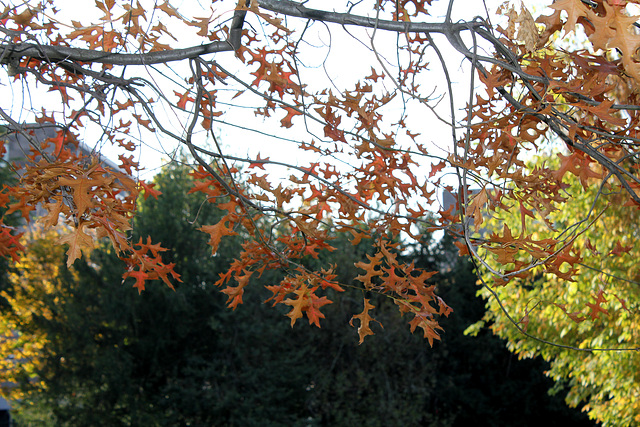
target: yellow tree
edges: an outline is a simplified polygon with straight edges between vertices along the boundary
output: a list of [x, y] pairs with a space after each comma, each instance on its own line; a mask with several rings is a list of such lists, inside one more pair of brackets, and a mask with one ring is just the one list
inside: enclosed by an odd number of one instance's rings
[[[59, 267], [65, 255], [65, 247], [55, 243], [60, 234], [52, 230], [45, 232], [41, 230], [33, 230], [26, 239], [30, 250], [16, 262], [9, 276], [10, 286], [6, 286], [0, 292], [2, 303], [0, 350], [4, 356], [0, 361], [3, 381], [8, 385], [5, 390], [11, 399], [22, 399], [23, 391], [27, 391], [31, 388], [38, 389], [40, 380], [36, 374], [41, 365], [42, 352], [46, 345], [57, 337], [47, 336], [47, 329], [41, 325], [51, 320], [55, 314], [52, 310], [60, 300], [59, 296], [70, 290], [62, 287], [63, 278]], [[25, 385], [20, 388], [12, 387], [11, 383]]]
[[[636, 352], [622, 351], [640, 340], [640, 286], [640, 268], [637, 263], [640, 251], [637, 245], [637, 224], [640, 219], [640, 212], [623, 207], [624, 196], [612, 185], [591, 186], [575, 177], [567, 180], [570, 185], [562, 191], [569, 199], [562, 209], [549, 214], [547, 223], [524, 216], [516, 209], [491, 219], [488, 226], [495, 234], [507, 230], [520, 230], [513, 236], [519, 241], [525, 242], [531, 240], [552, 242], [559, 239], [559, 229], [566, 232], [569, 243], [554, 256], [561, 262], [559, 271], [551, 271], [544, 265], [534, 266], [528, 275], [512, 279], [508, 284], [496, 282], [490, 274], [485, 274], [481, 294], [488, 299], [484, 321], [471, 327], [467, 332], [475, 332], [487, 321], [495, 333], [508, 341], [508, 347], [521, 357], [541, 356], [552, 363], [547, 374], [562, 384], [567, 384], [570, 390], [566, 401], [572, 406], [584, 404], [589, 416], [607, 425], [640, 425], [640, 358]], [[495, 267], [502, 254], [486, 253], [488, 265]], [[541, 166], [545, 159], [539, 159], [537, 166]], [[519, 263], [518, 256], [509, 261]], [[516, 251], [505, 242], [504, 247]]]

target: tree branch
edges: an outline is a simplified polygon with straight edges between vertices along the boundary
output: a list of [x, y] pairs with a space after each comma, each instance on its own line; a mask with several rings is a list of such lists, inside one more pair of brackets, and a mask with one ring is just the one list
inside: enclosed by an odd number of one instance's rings
[[143, 53], [115, 53], [61, 46], [43, 45], [32, 43], [22, 43], [18, 44], [8, 43], [0, 43], [0, 62], [4, 64], [9, 63], [17, 58], [26, 57], [39, 59], [49, 62], [67, 61], [89, 63], [106, 63], [116, 65], [148, 65], [165, 63], [197, 58], [204, 55], [227, 51], [234, 51], [240, 48], [243, 24], [246, 14], [246, 10], [235, 10], [229, 33], [229, 38], [224, 41], [219, 41], [192, 47]]
[[235, 50], [230, 39], [229, 41], [215, 42], [203, 45], [186, 48], [151, 52], [140, 54], [132, 53], [128, 54], [104, 52], [94, 50], [61, 46], [39, 45], [32, 43], [11, 44], [4, 43], [0, 44], [0, 49], [3, 53], [5, 63], [8, 62], [8, 58], [25, 57], [40, 59], [48, 62], [71, 61], [89, 63], [106, 63], [116, 65], [147, 65], [164, 63], [196, 58], [203, 55], [219, 52]]
[[409, 32], [438, 33], [445, 34], [450, 31], [457, 32], [466, 29], [482, 27], [484, 23], [479, 21], [471, 22], [452, 23], [448, 22], [442, 23], [429, 23], [380, 20], [375, 18], [349, 14], [350, 13], [339, 13], [307, 8], [301, 3], [288, 0], [258, 0], [259, 6], [264, 9], [289, 16], [326, 22], [331, 22], [343, 25], [351, 25], [397, 32]]

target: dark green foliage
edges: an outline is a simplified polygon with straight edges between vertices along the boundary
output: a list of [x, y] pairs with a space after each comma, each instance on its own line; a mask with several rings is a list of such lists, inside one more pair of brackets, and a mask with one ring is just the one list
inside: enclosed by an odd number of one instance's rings
[[560, 395], [549, 396], [548, 391], [555, 383], [543, 374], [549, 365], [540, 359], [532, 360], [520, 360], [505, 348], [505, 342], [494, 336], [486, 329], [474, 337], [463, 335], [464, 330], [484, 315], [484, 302], [475, 295], [478, 288], [475, 275], [469, 258], [456, 258], [457, 249], [446, 235], [432, 252], [427, 249], [429, 245], [422, 246], [414, 256], [417, 266], [431, 265], [433, 258], [438, 263], [448, 259], [451, 271], [433, 279], [438, 283], [439, 295], [456, 310], [448, 319], [444, 319], [441, 323], [446, 332], [441, 342], [434, 346], [433, 356], [441, 359], [439, 368], [435, 371], [438, 394], [438, 412], [455, 414], [453, 425], [496, 426], [514, 425], [523, 426], [540, 426], [593, 425], [585, 414], [567, 407]]
[[[46, 350], [46, 362], [40, 374], [48, 387], [21, 404], [23, 420], [48, 419], [52, 425], [87, 426], [304, 426], [311, 425], [356, 426], [576, 425], [585, 419], [545, 394], [552, 383], [542, 376], [543, 365], [536, 361], [515, 361], [499, 339], [485, 333], [476, 338], [463, 336], [462, 330], [483, 316], [483, 302], [475, 297], [475, 277], [468, 262], [456, 259], [449, 241], [416, 247], [412, 256], [418, 265], [439, 270], [448, 264], [453, 270], [435, 277], [441, 293], [456, 312], [443, 324], [447, 332], [432, 350], [419, 334], [412, 335], [390, 300], [369, 295], [377, 309], [373, 316], [384, 324], [384, 329], [374, 325], [375, 334], [358, 347], [356, 330], [347, 325], [352, 314], [362, 310], [362, 297], [351, 293], [329, 295], [334, 302], [323, 309], [327, 316], [319, 330], [300, 321], [292, 330], [283, 310], [261, 303], [269, 295], [255, 286], [245, 296], [245, 304], [233, 312], [223, 306], [227, 297], [212, 286], [236, 252], [242, 238], [224, 240], [216, 256], [211, 257], [206, 235], [195, 230], [200, 225], [214, 223], [219, 214], [196, 195], [187, 195], [187, 168], [172, 165], [155, 178], [163, 197], [144, 201], [134, 230], [136, 236], [151, 235], [153, 240], [173, 249], [164, 259], [175, 264], [184, 281], [172, 291], [158, 281], [139, 296], [129, 283], [121, 284], [122, 265], [109, 250], [95, 251], [90, 262], [76, 261], [77, 279], [68, 271], [59, 279], [61, 293], [54, 319], [39, 325], [55, 338]], [[350, 267], [369, 250], [366, 241], [354, 248], [348, 241], [333, 241], [338, 250], [320, 260], [303, 260], [309, 263], [336, 263], [340, 281], [350, 283], [359, 272]], [[274, 283], [281, 273], [271, 272], [258, 279], [264, 284]]]
[[[389, 299], [368, 295], [376, 307], [374, 315], [385, 327], [375, 329], [376, 335], [368, 338], [358, 347], [355, 331], [345, 335], [344, 328], [349, 316], [344, 313], [360, 312], [362, 302], [343, 297], [327, 310], [327, 319], [321, 331], [313, 332], [316, 347], [323, 350], [315, 362], [319, 366], [307, 408], [320, 425], [415, 426], [538, 426], [593, 425], [584, 414], [568, 408], [559, 396], [551, 397], [547, 394], [554, 382], [543, 375], [545, 364], [538, 360], [518, 361], [505, 347], [503, 342], [486, 331], [477, 337], [464, 336], [463, 331], [484, 314], [484, 302], [476, 297], [476, 278], [468, 260], [456, 258], [457, 248], [446, 238], [437, 243], [429, 242], [415, 248], [409, 258], [426, 269], [445, 271], [431, 279], [439, 286], [439, 294], [457, 310], [449, 318], [442, 321], [445, 331], [442, 341], [430, 348], [419, 333], [409, 334], [407, 322], [411, 319], [398, 317], [397, 310]], [[348, 282], [349, 276], [340, 278]]]

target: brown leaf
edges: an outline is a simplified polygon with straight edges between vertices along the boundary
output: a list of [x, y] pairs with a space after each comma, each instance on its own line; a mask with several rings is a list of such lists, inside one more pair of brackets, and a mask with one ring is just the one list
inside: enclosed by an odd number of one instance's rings
[[527, 51], [532, 52], [536, 49], [539, 39], [539, 33], [534, 20], [530, 13], [524, 5], [521, 5], [521, 11], [515, 21], [519, 26], [516, 38], [518, 41], [523, 42]]
[[80, 258], [81, 254], [83, 250], [89, 250], [93, 249], [93, 238], [84, 232], [84, 224], [82, 223], [70, 233], [62, 237], [58, 240], [57, 244], [69, 244], [69, 248], [67, 252], [68, 259], [67, 260], [67, 266], [70, 267], [76, 259]]

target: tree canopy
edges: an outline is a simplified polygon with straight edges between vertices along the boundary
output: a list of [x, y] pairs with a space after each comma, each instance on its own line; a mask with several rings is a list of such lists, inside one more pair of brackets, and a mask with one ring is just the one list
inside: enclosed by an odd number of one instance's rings
[[[242, 303], [246, 288], [268, 270], [285, 268], [287, 276], [266, 286], [272, 293], [271, 303], [287, 306], [292, 325], [303, 318], [320, 327], [331, 291], [355, 291], [362, 300], [362, 311], [352, 316], [362, 341], [374, 331], [375, 313], [370, 294], [386, 294], [408, 319], [411, 331], [420, 330], [431, 345], [440, 337], [440, 319], [452, 310], [427, 280], [437, 273], [402, 260], [403, 249], [426, 232], [441, 230], [459, 238], [459, 249], [493, 277], [483, 286], [497, 298], [496, 288], [523, 289], [519, 281], [541, 269], [562, 290], [587, 269], [594, 269], [609, 277], [599, 290], [588, 289], [571, 310], [604, 311], [602, 295], [637, 314], [637, 300], [608, 286], [614, 280], [638, 285], [630, 271], [610, 270], [608, 263], [636, 247], [635, 241], [619, 240], [595, 221], [607, 213], [631, 218], [640, 204], [637, 126], [640, 36], [636, 31], [635, 0], [558, 0], [534, 20], [527, 8], [500, 7], [502, 21], [481, 7], [476, 17], [463, 17], [469, 2], [414, 0], [331, 3], [281, 0], [212, 1], [201, 9], [175, 8], [170, 2], [97, 0], [94, 5], [71, 6], [51, 0], [4, 2], [1, 21], [0, 61], [8, 71], [2, 82], [12, 103], [0, 109], [8, 134], [25, 138], [31, 143], [26, 164], [14, 166], [21, 183], [3, 188], [0, 203], [29, 220], [34, 214], [47, 227], [63, 221], [70, 229], [59, 243], [66, 243], [69, 266], [104, 236], [128, 266], [123, 278], [134, 278], [134, 286], [142, 291], [154, 279], [173, 287], [183, 274], [162, 255], [167, 249], [147, 238], [132, 239], [130, 231], [139, 195], [162, 197], [141, 175], [147, 158], [157, 149], [172, 159], [175, 147], [184, 147], [196, 161], [191, 192], [199, 192], [225, 213], [218, 221], [200, 226], [215, 257], [225, 236], [246, 235], [240, 255], [217, 280], [233, 309]], [[362, 273], [349, 283], [337, 283], [334, 265], [308, 265], [302, 259], [335, 250], [332, 240], [336, 234], [350, 236], [353, 245], [370, 238], [376, 250], [354, 264]], [[559, 332], [543, 343], [591, 352], [612, 348]], [[609, 239], [610, 257], [593, 258], [590, 249], [577, 244], [588, 231]], [[21, 247], [18, 229], [2, 225], [0, 252], [16, 260]], [[602, 201], [605, 195], [617, 194], [615, 201], [584, 211], [566, 209], [587, 193]], [[487, 233], [486, 222], [516, 210], [521, 220]], [[640, 349], [636, 336], [621, 334], [614, 350], [620, 352]], [[444, 191], [456, 195], [457, 206], [443, 207], [439, 200]], [[119, 171], [98, 161], [109, 153], [119, 157]], [[515, 313], [499, 303], [510, 322], [526, 333]], [[545, 237], [532, 231], [529, 218], [552, 231]], [[584, 40], [576, 45], [557, 41], [572, 32]], [[525, 301], [519, 311], [543, 312], [542, 306]], [[526, 161], [537, 154], [550, 160], [529, 168]], [[54, 135], [38, 141], [36, 128], [52, 129]], [[570, 213], [577, 215], [558, 222], [553, 215]], [[434, 132], [440, 123], [448, 133]], [[464, 66], [463, 78], [453, 72]], [[551, 326], [555, 317], [542, 316]], [[581, 186], [569, 185], [573, 176]]]

